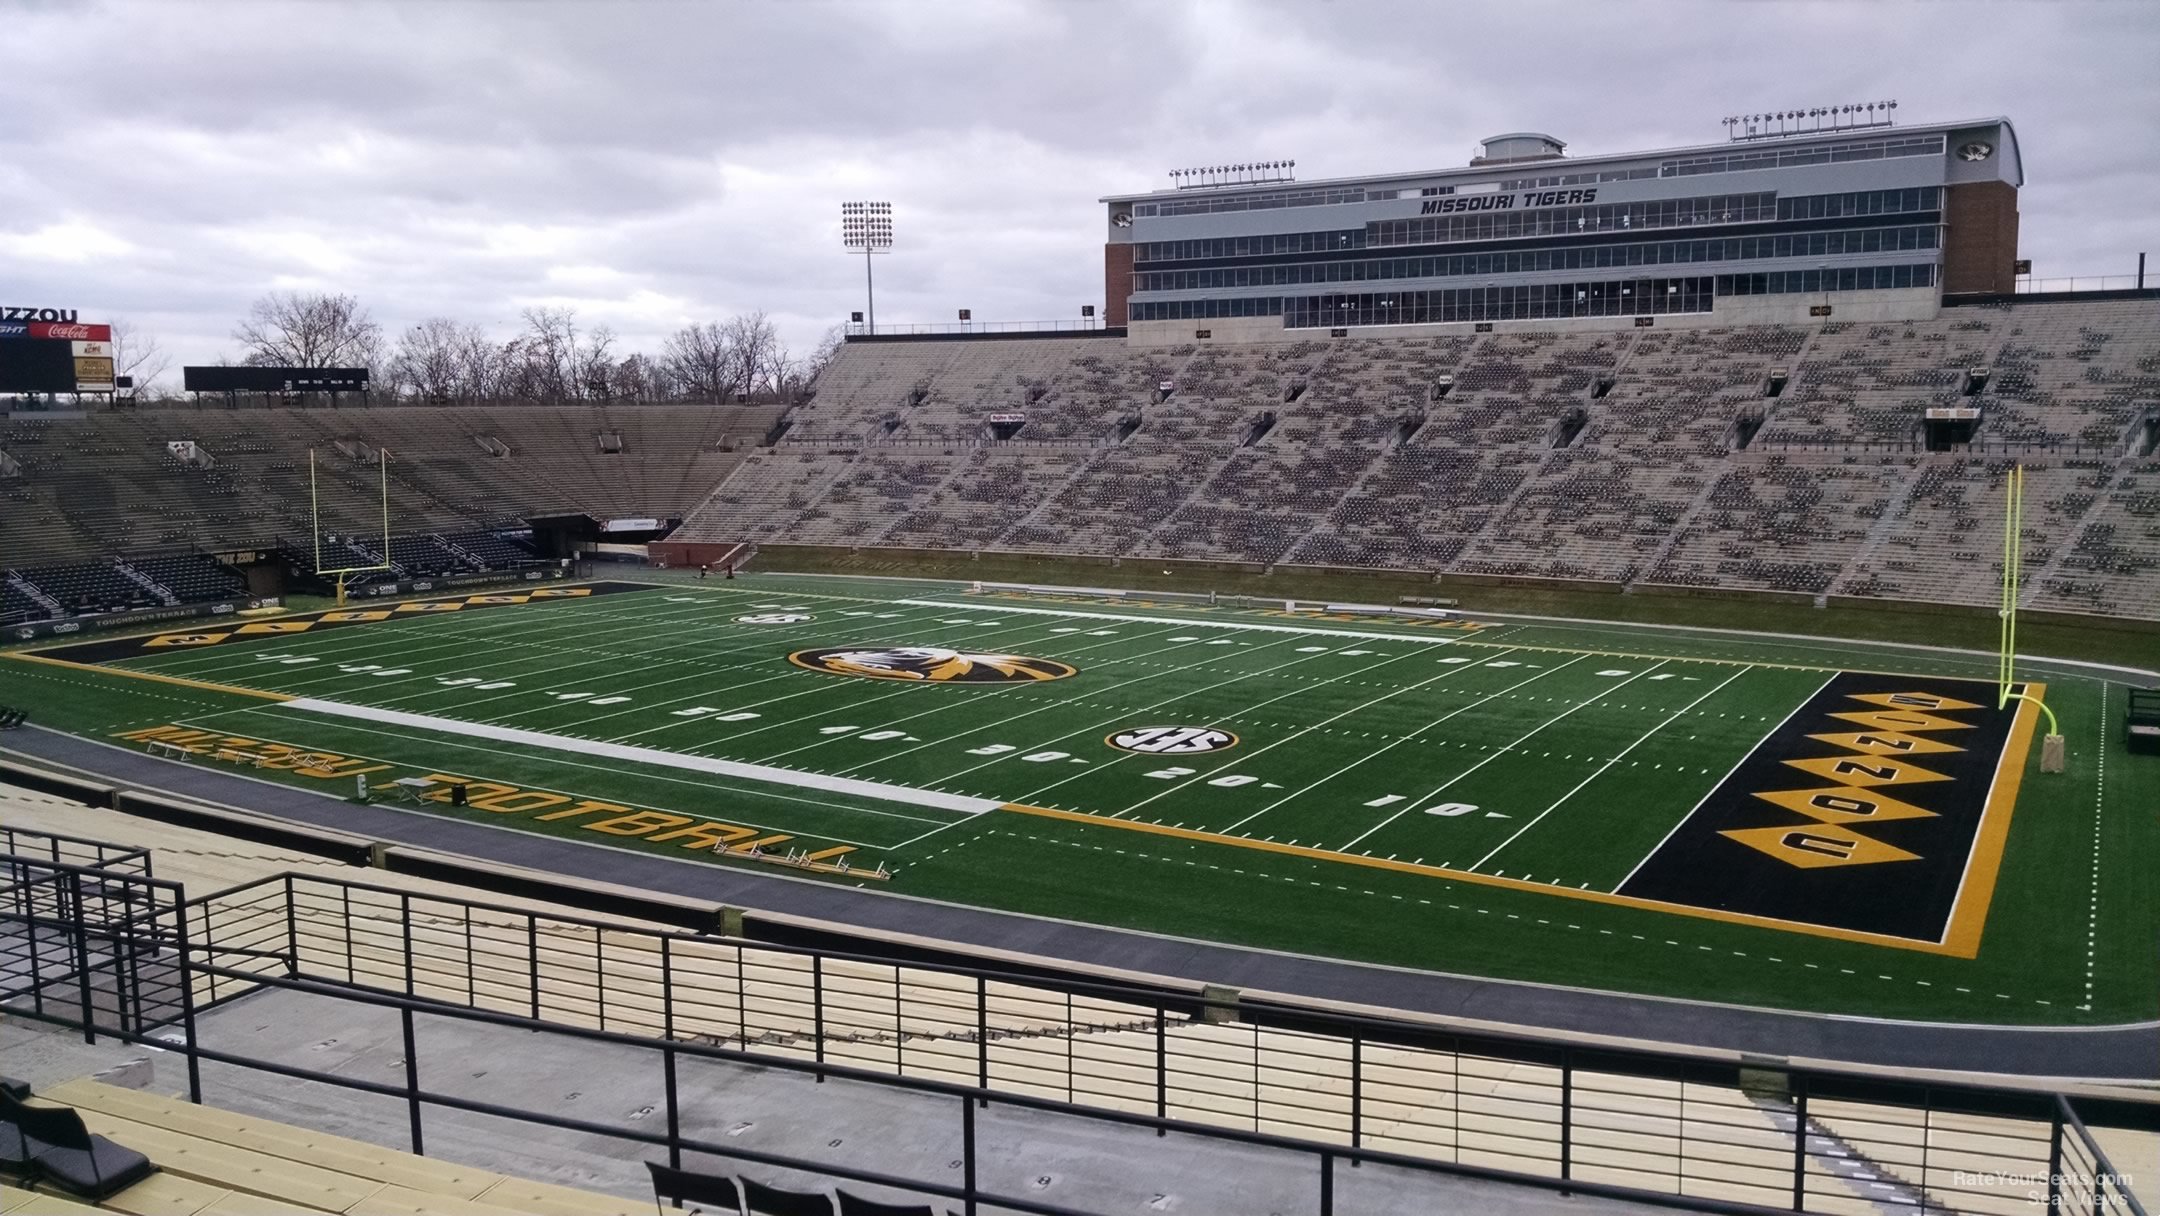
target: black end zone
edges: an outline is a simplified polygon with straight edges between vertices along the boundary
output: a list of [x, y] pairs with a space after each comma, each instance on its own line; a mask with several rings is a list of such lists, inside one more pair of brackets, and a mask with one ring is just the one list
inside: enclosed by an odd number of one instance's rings
[[1616, 890], [1621, 895], [1706, 910], [1933, 944], [1943, 942], [1990, 802], [1997, 769], [2021, 703], [1997, 710], [1994, 684], [1960, 680], [1845, 673], [1834, 678], [1754, 750]]
[[512, 584], [449, 596], [392, 598], [371, 602], [351, 602], [344, 608], [246, 619], [238, 615], [204, 618], [187, 628], [81, 642], [31, 651], [38, 656], [80, 664], [102, 664], [212, 646], [226, 646], [385, 621], [439, 614], [460, 614], [492, 608], [587, 599], [595, 596], [668, 589], [652, 584], [612, 581], [580, 584]]

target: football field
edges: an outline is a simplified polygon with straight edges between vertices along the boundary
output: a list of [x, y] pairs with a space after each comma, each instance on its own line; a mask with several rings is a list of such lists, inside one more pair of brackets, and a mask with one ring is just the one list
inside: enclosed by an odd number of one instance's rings
[[376, 801], [610, 846], [1090, 923], [1411, 967], [1747, 1004], [1958, 1021], [2096, 1023], [2153, 1016], [2154, 903], [2135, 876], [2153, 860], [2155, 764], [2108, 737], [2124, 690], [2104, 673], [2029, 663], [2023, 690], [2053, 708], [2071, 741], [2069, 773], [2038, 772], [2042, 718], [2030, 700], [1999, 707], [1991, 658], [1791, 639], [1503, 618], [1417, 619], [1327, 609], [970, 590], [961, 585], [761, 576], [701, 583], [612, 582], [376, 603], [46, 648], [0, 671], [65, 730], [346, 796], [365, 778]]

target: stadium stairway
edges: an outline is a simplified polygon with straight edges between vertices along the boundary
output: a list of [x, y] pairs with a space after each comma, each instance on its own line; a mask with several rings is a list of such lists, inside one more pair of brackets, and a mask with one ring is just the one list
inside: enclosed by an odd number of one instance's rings
[[0, 1199], [0, 1213], [33, 1216], [104, 1210], [140, 1216], [274, 1216], [278, 1214], [341, 1213], [350, 1216], [510, 1216], [641, 1216], [645, 1203], [546, 1183], [534, 1182], [299, 1127], [83, 1078], [39, 1090], [35, 1103], [75, 1107], [90, 1131], [146, 1154], [161, 1171], [92, 1207], [48, 1193], [15, 1190]]

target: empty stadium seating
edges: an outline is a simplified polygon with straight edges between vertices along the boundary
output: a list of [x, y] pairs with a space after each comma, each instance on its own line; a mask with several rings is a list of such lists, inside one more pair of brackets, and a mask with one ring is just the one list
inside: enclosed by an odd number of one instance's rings
[[[2026, 604], [2074, 611], [2158, 616], [2142, 578], [2153, 555], [2148, 497], [2133, 473], [2160, 426], [2160, 311], [2145, 300], [1955, 308], [1934, 321], [1335, 341], [1277, 346], [1130, 348], [1099, 340], [851, 345], [780, 445], [746, 463], [686, 522], [685, 538], [1152, 556], [1673, 585], [1991, 604], [2000, 585], [1999, 480], [2012, 460], [2027, 465]], [[1930, 452], [1924, 410], [1953, 404], [1981, 411], [1973, 441]], [[1015, 429], [985, 426], [990, 413], [1025, 418]]]
[[[1350, 339], [1251, 345], [1136, 347], [1112, 338], [849, 343], [803, 405], [780, 407], [396, 407], [350, 410], [162, 411], [9, 421], [0, 441], [20, 473], [0, 481], [0, 553], [19, 570], [66, 558], [305, 536], [310, 450], [333, 531], [380, 536], [376, 454], [387, 449], [397, 564], [415, 574], [461, 568], [493, 529], [539, 511], [685, 520], [673, 539], [1160, 557], [1992, 604], [2000, 581], [2000, 527], [1989, 506], [2010, 461], [2028, 466], [2025, 604], [2069, 611], [2157, 616], [2149, 464], [2160, 435], [2160, 307], [2142, 298], [1950, 308], [1934, 321]], [[15, 578], [0, 586], [0, 620], [52, 615], [87, 597], [126, 600], [145, 587], [95, 573], [48, 590]], [[1949, 405], [1979, 411], [1970, 443], [1930, 437], [1924, 411]], [[206, 458], [181, 462], [163, 444], [192, 437]]]
[[[99, 411], [59, 419], [10, 419], [0, 444], [22, 471], [0, 484], [0, 563], [17, 568], [76, 563], [101, 555], [271, 547], [281, 538], [308, 536], [312, 499], [329, 530], [379, 535], [384, 485], [376, 454], [387, 451], [387, 495], [398, 528], [418, 534], [487, 530], [540, 513], [580, 510], [600, 518], [679, 518], [698, 503], [778, 420], [780, 406], [706, 406], [292, 409], [178, 409]], [[203, 455], [198, 463], [182, 463], [165, 446], [175, 440], [192, 440]], [[603, 432], [621, 437], [621, 451], [603, 454], [597, 439]]]

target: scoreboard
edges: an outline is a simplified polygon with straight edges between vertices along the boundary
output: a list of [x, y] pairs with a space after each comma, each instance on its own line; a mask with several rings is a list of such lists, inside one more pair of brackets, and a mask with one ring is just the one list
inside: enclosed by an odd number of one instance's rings
[[115, 389], [115, 359], [110, 325], [80, 323], [74, 310], [0, 306], [0, 393], [112, 393]]

